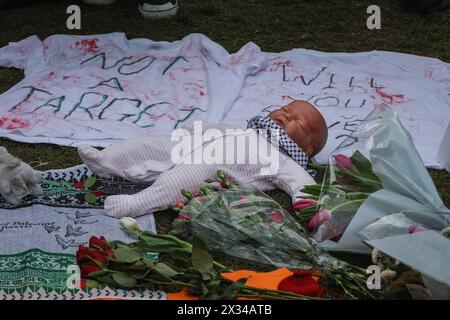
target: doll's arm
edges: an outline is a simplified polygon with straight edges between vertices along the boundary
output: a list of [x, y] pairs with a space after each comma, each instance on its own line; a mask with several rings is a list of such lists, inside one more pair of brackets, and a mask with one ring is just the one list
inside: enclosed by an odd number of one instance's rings
[[171, 169], [173, 165], [171, 161], [171, 152], [173, 144], [169, 137], [159, 136], [130, 139], [108, 147], [102, 150], [97, 149], [87, 145], [78, 146], [78, 152], [81, 159], [96, 175], [107, 178], [118, 176], [134, 182], [147, 182], [154, 181], [161, 172]]
[[293, 203], [299, 199], [297, 198], [303, 194], [300, 191], [304, 186], [314, 184], [316, 183], [314, 179], [310, 176], [304, 168], [291, 159], [286, 159], [281, 165], [275, 177], [274, 182], [279, 188], [283, 190], [291, 196]]

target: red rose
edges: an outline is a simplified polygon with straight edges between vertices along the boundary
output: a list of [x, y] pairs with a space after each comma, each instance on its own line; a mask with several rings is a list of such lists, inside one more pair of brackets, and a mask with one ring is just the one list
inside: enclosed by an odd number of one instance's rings
[[106, 251], [110, 250], [109, 244], [103, 236], [99, 238], [98, 238], [94, 236], [90, 238], [89, 243], [89, 247], [95, 249], [100, 249], [104, 251]]
[[103, 265], [106, 265], [107, 263], [107, 256], [104, 255], [104, 253], [98, 250], [92, 250], [92, 252], [90, 252], [89, 257], [95, 260]]
[[81, 275], [86, 276], [93, 272], [102, 270], [102, 265], [107, 265], [108, 259], [114, 257], [114, 254], [109, 245], [107, 241], [104, 237], [98, 238], [94, 236], [89, 239], [89, 247], [85, 247], [82, 245], [80, 245], [76, 253], [77, 264], [80, 266]]
[[80, 264], [87, 261], [90, 261], [89, 257], [89, 253], [90, 253], [88, 248], [87, 248], [82, 245], [80, 245], [76, 253], [76, 259], [78, 264]]
[[88, 276], [90, 273], [100, 271], [101, 269], [95, 262], [91, 262], [86, 264], [80, 265], [80, 268], [81, 276], [84, 277]]
[[77, 182], [79, 183], [75, 183], [74, 186], [75, 189], [85, 189], [85, 187], [84, 182]]
[[278, 286], [278, 290], [293, 292], [301, 295], [315, 297], [319, 297], [325, 293], [325, 289], [321, 287], [313, 277], [314, 272], [310, 270], [295, 270], [294, 274], [284, 279], [280, 282]]

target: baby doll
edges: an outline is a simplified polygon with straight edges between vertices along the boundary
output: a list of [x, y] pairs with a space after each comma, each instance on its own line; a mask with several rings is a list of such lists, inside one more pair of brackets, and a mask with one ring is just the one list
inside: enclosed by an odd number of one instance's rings
[[[218, 170], [223, 170], [228, 177], [237, 184], [247, 184], [251, 183], [261, 190], [280, 188], [289, 194], [295, 200], [303, 186], [316, 183], [305, 169], [309, 158], [321, 151], [327, 141], [327, 127], [324, 119], [318, 110], [307, 101], [295, 101], [272, 112], [267, 116], [257, 116], [248, 121], [248, 127], [255, 130], [236, 130], [238, 136], [242, 137], [251, 134], [261, 136], [277, 143], [269, 144], [271, 155], [276, 155], [276, 169], [265, 173], [260, 169], [267, 164], [258, 157], [258, 161], [254, 162], [248, 161], [255, 149], [250, 148], [245, 144], [230, 144], [226, 138], [231, 135], [228, 130], [233, 126], [219, 125], [211, 126], [219, 133], [202, 142], [202, 146], [211, 150], [211, 146], [233, 159], [246, 159], [243, 161], [218, 163], [206, 156], [201, 163], [173, 162], [174, 149], [178, 144], [170, 137], [154, 136], [131, 139], [108, 147], [101, 151], [86, 145], [78, 147], [79, 156], [88, 167], [99, 176], [108, 178], [119, 176], [134, 182], [154, 183], [146, 189], [133, 195], [117, 195], [108, 197], [105, 201], [105, 211], [107, 215], [119, 218], [127, 216], [134, 217], [170, 208], [178, 201], [184, 201], [179, 190], [184, 189], [195, 192], [205, 185], [204, 179], [215, 177]], [[275, 131], [277, 139], [272, 139]]]
[[14, 157], [7, 152], [6, 148], [0, 146], [0, 194], [5, 200], [14, 205], [19, 205], [23, 197], [31, 193], [35, 196], [38, 196], [42, 194], [42, 190], [40, 186], [41, 177], [41, 173], [33, 169], [27, 164]]

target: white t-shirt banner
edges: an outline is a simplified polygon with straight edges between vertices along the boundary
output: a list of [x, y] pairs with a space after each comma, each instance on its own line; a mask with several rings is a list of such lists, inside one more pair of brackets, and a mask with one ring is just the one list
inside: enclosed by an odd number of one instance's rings
[[24, 142], [45, 142], [75, 146], [86, 143], [98, 146], [106, 146], [131, 137], [167, 134], [188, 120], [196, 118], [218, 123], [223, 122], [245, 127], [248, 119], [257, 114], [270, 111], [295, 99], [308, 100], [322, 112], [329, 126], [329, 139], [324, 151], [316, 157], [319, 162], [325, 163], [331, 151], [348, 136], [376, 105], [385, 103], [396, 111], [412, 136], [418, 150], [427, 166], [438, 167], [437, 151], [450, 118], [450, 65], [435, 59], [391, 52], [341, 53], [328, 53], [299, 49], [278, 53], [263, 53], [254, 43], [249, 43], [235, 54], [229, 54], [224, 48], [202, 35], [193, 34], [175, 42], [156, 42], [146, 39], [127, 40], [123, 33], [115, 33], [106, 35], [84, 36], [54, 35], [42, 41], [34, 36], [0, 49], [0, 65], [25, 69], [25, 79], [0, 96], [0, 136]]
[[54, 35], [42, 41], [34, 36], [0, 49], [0, 66], [21, 68], [25, 70], [25, 79], [0, 96], [0, 135], [26, 142], [47, 142], [75, 146], [81, 143], [92, 143], [96, 145], [107, 145], [122, 139], [169, 132], [187, 120], [197, 118], [219, 123], [240, 93], [246, 76], [263, 68], [266, 60], [256, 45], [250, 43], [232, 56], [226, 50], [203, 35], [194, 34], [172, 43], [139, 39], [127, 40], [123, 32], [103, 35], [83, 36]]
[[[415, 145], [426, 165], [432, 167], [441, 167], [437, 160], [438, 149], [450, 119], [450, 65], [436, 59], [389, 52], [339, 53], [329, 53], [300, 49], [296, 49], [281, 53], [268, 53], [270, 64], [266, 69], [248, 77], [241, 95], [223, 121], [243, 125], [241, 110], [252, 110], [251, 114], [270, 111], [295, 99], [307, 100], [318, 108], [326, 119], [329, 129], [329, 138], [323, 151], [316, 156], [318, 163], [326, 163], [331, 152], [348, 137], [351, 133], [373, 109], [375, 105], [385, 105], [392, 108], [399, 116], [403, 124], [411, 134]], [[346, 145], [356, 142], [350, 138]]]

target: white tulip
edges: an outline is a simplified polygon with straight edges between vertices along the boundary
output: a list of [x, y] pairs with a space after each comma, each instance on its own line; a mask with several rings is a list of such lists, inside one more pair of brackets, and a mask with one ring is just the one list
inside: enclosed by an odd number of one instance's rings
[[386, 283], [390, 283], [394, 280], [397, 275], [398, 274], [394, 271], [389, 269], [385, 269], [387, 270], [382, 271], [380, 275], [381, 279]]
[[381, 252], [376, 248], [374, 248], [371, 255], [372, 261], [374, 264], [378, 264], [379, 263], [382, 256]]
[[127, 230], [131, 231], [132, 232], [142, 232], [143, 230], [139, 224], [134, 218], [128, 217], [123, 217], [125, 218], [121, 218], [120, 221], [121, 225]]
[[448, 227], [444, 228], [442, 231], [441, 229], [441, 234], [449, 238], [450, 238], [450, 227]]

